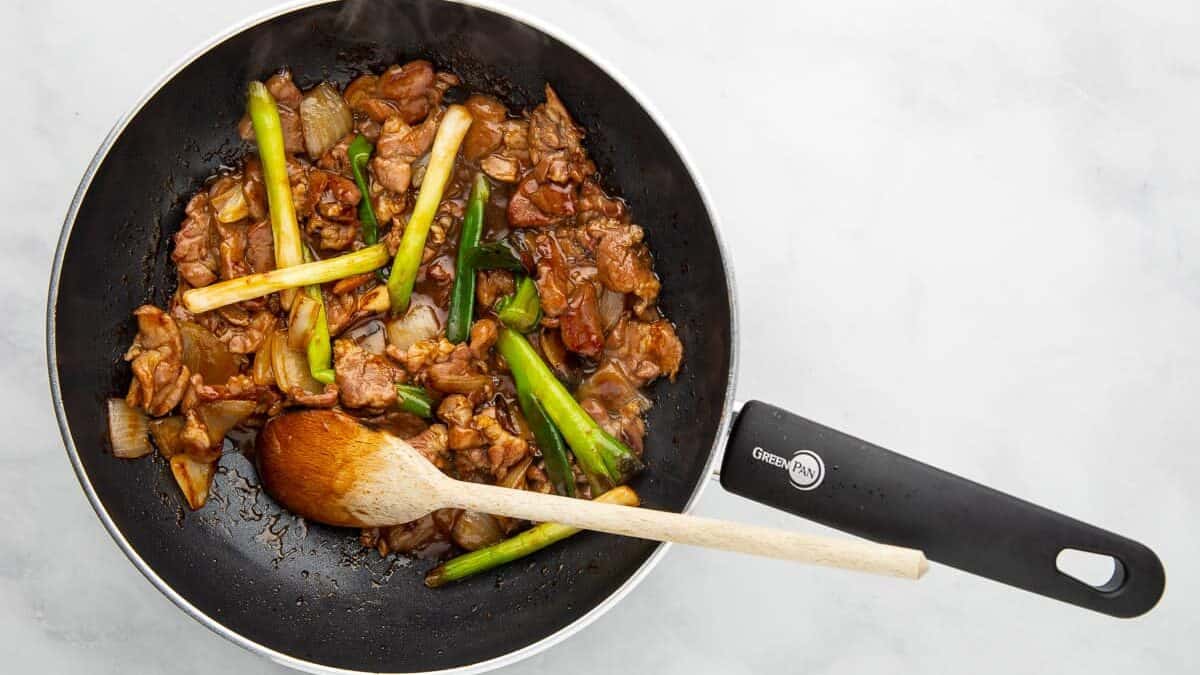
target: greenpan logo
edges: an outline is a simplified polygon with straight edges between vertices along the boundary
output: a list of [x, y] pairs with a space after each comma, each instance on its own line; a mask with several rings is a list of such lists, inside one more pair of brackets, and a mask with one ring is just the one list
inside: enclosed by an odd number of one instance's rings
[[760, 447], [755, 447], [752, 452], [752, 458], [787, 471], [791, 485], [799, 490], [808, 491], [817, 488], [823, 480], [825, 473], [825, 468], [822, 460], [819, 455], [809, 450], [800, 450], [795, 452], [789, 461]]

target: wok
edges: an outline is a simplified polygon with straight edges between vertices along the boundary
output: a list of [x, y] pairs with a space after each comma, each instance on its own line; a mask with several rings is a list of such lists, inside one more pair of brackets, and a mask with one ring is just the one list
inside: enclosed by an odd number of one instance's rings
[[[476, 672], [510, 663], [546, 648], [588, 624], [632, 589], [663, 554], [665, 545], [587, 533], [514, 564], [448, 588], [429, 590], [421, 583], [427, 562], [382, 558], [360, 549], [352, 532], [303, 522], [282, 510], [259, 490], [252, 465], [239, 453], [225, 455], [207, 507], [188, 513], [162, 460], [121, 461], [106, 452], [104, 398], [123, 395], [131, 374], [120, 358], [136, 331], [129, 312], [146, 301], [164, 305], [175, 284], [169, 242], [182, 219], [185, 201], [221, 163], [231, 163], [244, 151], [235, 129], [244, 107], [242, 84], [289, 64], [302, 87], [326, 78], [344, 84], [357, 73], [423, 57], [520, 110], [539, 103], [543, 82], [551, 82], [588, 135], [585, 142], [607, 188], [627, 199], [647, 233], [664, 287], [660, 303], [677, 326], [687, 359], [676, 382], [655, 385], [646, 441], [649, 469], [633, 483], [648, 507], [686, 511], [703, 488], [722, 449], [721, 484], [730, 491], [870, 539], [923, 549], [931, 560], [1110, 615], [1132, 617], [1152, 609], [1164, 589], [1164, 570], [1155, 554], [1140, 544], [946, 473], [765, 404], [752, 401], [735, 412], [733, 398], [738, 337], [733, 284], [716, 221], [700, 183], [677, 143], [647, 104], [607, 66], [534, 22], [497, 9], [433, 0], [316, 3], [278, 11], [238, 27], [199, 50], [152, 89], [112, 131], [86, 172], [66, 220], [56, 255], [48, 302], [48, 358], [53, 397], [64, 442], [83, 488], [105, 526], [136, 567], [180, 608], [217, 633], [253, 651], [307, 671]], [[1114, 557], [1113, 579], [1095, 588], [1057, 570], [1054, 559], [1066, 547]]]

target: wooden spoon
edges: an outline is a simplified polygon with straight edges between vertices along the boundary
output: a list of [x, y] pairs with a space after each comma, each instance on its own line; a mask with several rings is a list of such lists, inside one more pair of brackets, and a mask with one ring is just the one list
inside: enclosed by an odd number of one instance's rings
[[913, 579], [921, 578], [928, 566], [922, 551], [855, 540], [810, 535], [648, 509], [607, 504], [456, 480], [444, 475], [412, 446], [389, 434], [366, 427], [350, 415], [330, 410], [311, 410], [274, 417], [258, 435], [257, 450], [260, 475], [267, 492], [288, 509], [308, 519], [336, 526], [363, 527], [388, 526], [412, 521], [440, 508], [458, 508], [538, 522], [557, 522], [579, 528], [660, 541], [666, 541]]

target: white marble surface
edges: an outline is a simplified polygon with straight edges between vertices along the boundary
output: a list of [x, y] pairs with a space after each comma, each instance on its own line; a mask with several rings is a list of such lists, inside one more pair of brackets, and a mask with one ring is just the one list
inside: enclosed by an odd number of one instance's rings
[[[711, 190], [737, 270], [743, 331], [739, 398], [761, 398], [1142, 540], [1160, 552], [1172, 580], [1164, 602], [1147, 617], [1131, 622], [1100, 617], [938, 567], [917, 585], [677, 548], [634, 594], [581, 635], [510, 670], [515, 673], [587, 672], [586, 664], [619, 663], [626, 672], [695, 673], [806, 672], [1087, 673], [1198, 672], [1200, 431], [1200, 11], [1194, 1], [960, 3], [920, 0], [902, 2], [672, 3], [539, 0], [518, 3], [603, 53], [654, 101], [683, 137]], [[129, 565], [94, 517], [72, 475], [53, 422], [44, 370], [43, 305], [52, 249], [75, 184], [108, 128], [159, 74], [207, 36], [271, 3], [218, 0], [192, 3], [17, 1], [0, 8], [0, 81], [6, 94], [2, 131], [8, 157], [0, 182], [0, 287], [4, 442], [0, 444], [0, 647], [6, 672], [176, 673], [281, 671], [219, 638], [180, 613]], [[699, 513], [813, 530], [818, 528], [713, 490], [703, 497]]]

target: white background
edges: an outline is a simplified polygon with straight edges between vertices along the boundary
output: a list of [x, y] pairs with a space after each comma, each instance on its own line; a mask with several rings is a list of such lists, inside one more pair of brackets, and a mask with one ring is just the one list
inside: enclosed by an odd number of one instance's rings
[[[1164, 559], [1171, 582], [1161, 607], [1139, 621], [1119, 621], [1054, 603], [938, 566], [918, 585], [677, 547], [639, 589], [584, 633], [508, 672], [748, 673], [752, 672], [1175, 673], [1198, 672], [1200, 424], [1200, 9], [1193, 0], [1170, 2], [903, 2], [671, 3], [544, 0], [514, 3], [564, 29], [611, 61], [662, 110], [690, 151], [713, 196], [737, 274], [742, 332], [739, 398], [760, 398], [1143, 541]], [[101, 527], [75, 483], [53, 422], [44, 367], [43, 307], [53, 245], [75, 185], [109, 127], [169, 66], [207, 37], [272, 3], [216, 0], [192, 3], [8, 1], [0, 12], [0, 79], [5, 163], [0, 184], [0, 373], [5, 384], [0, 397], [0, 644], [6, 672], [253, 673], [282, 670], [222, 640], [176, 610], [129, 565]], [[700, 502], [699, 513], [813, 531], [818, 527], [723, 494], [715, 485]]]

